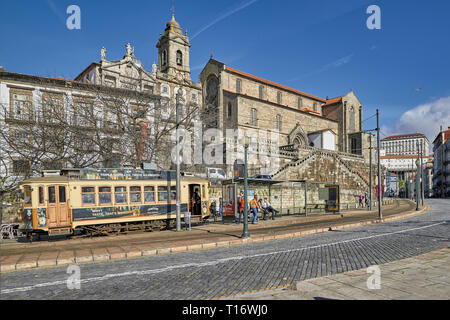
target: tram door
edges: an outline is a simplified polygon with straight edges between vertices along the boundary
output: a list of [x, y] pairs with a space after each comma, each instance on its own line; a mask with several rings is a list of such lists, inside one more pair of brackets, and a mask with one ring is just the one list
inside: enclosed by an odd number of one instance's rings
[[189, 187], [189, 212], [190, 210], [192, 216], [197, 216], [201, 215], [202, 205], [201, 193], [201, 189], [200, 185], [196, 184], [190, 184]]
[[53, 185], [47, 187], [48, 202], [47, 209], [47, 213], [48, 225], [50, 228], [55, 227], [61, 227], [70, 225], [68, 208], [67, 199], [66, 186], [62, 185]]

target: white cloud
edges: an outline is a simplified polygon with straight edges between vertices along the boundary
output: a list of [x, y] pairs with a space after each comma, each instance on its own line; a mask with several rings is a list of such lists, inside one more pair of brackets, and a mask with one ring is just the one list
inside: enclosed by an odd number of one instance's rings
[[432, 142], [439, 132], [441, 124], [445, 130], [450, 126], [450, 97], [444, 97], [434, 101], [420, 105], [404, 113], [393, 127], [383, 127], [382, 132], [387, 135], [416, 133], [417, 132], [425, 134], [429, 140], [431, 145]]

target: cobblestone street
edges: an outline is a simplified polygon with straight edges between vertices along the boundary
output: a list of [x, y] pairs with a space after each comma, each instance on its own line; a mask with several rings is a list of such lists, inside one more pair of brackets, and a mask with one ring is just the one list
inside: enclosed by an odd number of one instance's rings
[[209, 299], [229, 297], [255, 291], [260, 291], [278, 287], [289, 286], [303, 280], [322, 277], [366, 268], [372, 265], [380, 265], [449, 247], [449, 200], [430, 200], [431, 209], [428, 213], [404, 220], [340, 231], [336, 231], [304, 237], [283, 240], [253, 243], [239, 246], [145, 258], [81, 266], [81, 288], [77, 290], [68, 290], [66, 282], [68, 277], [67, 268], [44, 269], [4, 274], [1, 279], [1, 299]]

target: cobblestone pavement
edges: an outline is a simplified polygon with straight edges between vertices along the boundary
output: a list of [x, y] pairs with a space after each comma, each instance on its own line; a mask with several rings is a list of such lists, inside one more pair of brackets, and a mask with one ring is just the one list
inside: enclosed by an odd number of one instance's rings
[[379, 287], [375, 286], [376, 282], [369, 278], [375, 274], [373, 269], [362, 269], [355, 271], [347, 272], [324, 277], [311, 279], [299, 282], [294, 287], [247, 294], [234, 297], [231, 299], [242, 300], [338, 300], [344, 299], [363, 300], [384, 300], [388, 299], [403, 300], [423, 299], [444, 300], [450, 299], [450, 248], [445, 248], [421, 255], [384, 264], [379, 266]]
[[432, 251], [449, 247], [449, 234], [450, 200], [435, 199], [427, 202], [433, 206], [429, 213], [405, 220], [341, 231], [337, 231], [297, 238], [266, 242], [252, 243], [245, 245], [194, 252], [188, 252], [163, 256], [80, 266], [81, 289], [69, 290], [67, 284], [68, 277], [67, 268], [43, 269], [1, 275], [1, 299], [192, 299], [208, 299], [234, 296], [251, 291], [291, 285], [303, 280], [331, 275], [365, 268], [415, 256]]

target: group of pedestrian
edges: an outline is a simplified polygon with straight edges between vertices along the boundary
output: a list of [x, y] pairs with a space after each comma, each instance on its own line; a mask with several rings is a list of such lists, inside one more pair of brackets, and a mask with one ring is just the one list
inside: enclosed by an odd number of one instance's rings
[[[263, 202], [261, 198], [258, 201], [258, 197], [256, 194], [252, 200], [251, 199], [249, 206], [251, 207], [246, 209], [249, 215], [252, 213], [253, 215], [252, 220], [252, 224], [257, 224], [258, 212], [263, 212], [263, 220], [266, 220], [267, 213], [271, 213], [272, 215], [271, 217], [273, 221], [275, 218], [275, 210], [268, 201], [265, 197]], [[239, 224], [241, 223], [241, 219], [244, 212], [245, 202], [244, 198], [244, 194], [242, 191], [239, 198], [238, 203], [239, 218], [237, 222]]]
[[366, 192], [364, 195], [361, 193], [360, 192], [359, 199], [359, 203], [358, 207], [362, 208], [367, 207], [368, 207], [369, 203], [368, 195]]

